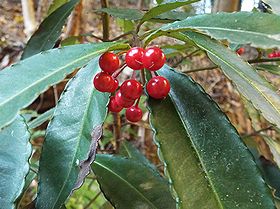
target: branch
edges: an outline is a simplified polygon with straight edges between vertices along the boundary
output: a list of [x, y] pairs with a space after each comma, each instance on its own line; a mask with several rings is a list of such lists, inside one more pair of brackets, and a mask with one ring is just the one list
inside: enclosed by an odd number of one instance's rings
[[[109, 39], [109, 15], [106, 13], [102, 13], [102, 17], [103, 33], [103, 39], [104, 41], [108, 41]], [[101, 7], [103, 8], [107, 8], [108, 6], [108, 0], [101, 0]]]
[[[247, 62], [251, 64], [256, 63], [260, 63], [271, 62], [280, 61], [280, 58], [276, 58], [272, 59], [264, 58], [265, 59], [260, 59], [248, 60]], [[217, 65], [213, 65], [215, 66], [210, 66], [208, 67], [195, 69], [186, 71], [181, 71], [184, 73], [189, 73], [201, 71], [208, 70], [212, 70], [220, 67]]]

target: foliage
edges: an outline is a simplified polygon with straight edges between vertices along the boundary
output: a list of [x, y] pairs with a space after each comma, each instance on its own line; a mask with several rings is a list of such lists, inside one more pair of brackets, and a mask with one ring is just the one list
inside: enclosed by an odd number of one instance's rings
[[[59, 40], [66, 20], [79, 1], [75, 0], [66, 1], [54, 0], [51, 5], [47, 16], [27, 43], [22, 56], [22, 60], [0, 71], [0, 171], [0, 196], [2, 207], [6, 209], [18, 207], [21, 199], [31, 187], [37, 192], [35, 200], [25, 208], [49, 209], [68, 208], [115, 208], [119, 209], [150, 208], [215, 209], [219, 208], [270, 209], [275, 208], [275, 199], [279, 198], [279, 181], [280, 143], [270, 135], [258, 130], [259, 118], [263, 117], [275, 135], [279, 134], [280, 122], [280, 97], [275, 86], [266, 80], [263, 75], [279, 76], [279, 58], [268, 59], [262, 56], [280, 46], [279, 26], [280, 18], [277, 5], [273, 0], [265, 2], [271, 5], [270, 13], [250, 12], [223, 13], [195, 15], [179, 9], [184, 6], [190, 6], [198, 0], [176, 1], [156, 1], [159, 3], [147, 11], [135, 9], [104, 7], [93, 12], [103, 17], [109, 15], [116, 19], [124, 34], [101, 43], [83, 43], [80, 38], [88, 36], [100, 40], [104, 39], [91, 34], [80, 34]], [[199, 84], [190, 77], [166, 65], [155, 73], [167, 78], [172, 86], [168, 96], [162, 100], [147, 99], [148, 113], [145, 109], [143, 120], [135, 124], [123, 123], [124, 111], [108, 115], [107, 107], [110, 94], [97, 91], [92, 84], [93, 77], [100, 72], [98, 61], [101, 54], [107, 51], [113, 51], [121, 56], [131, 47], [137, 45], [147, 46], [161, 36], [172, 37], [174, 42], [160, 43], [168, 58], [183, 57], [174, 66], [179, 66], [192, 62], [192, 56], [207, 57], [215, 65], [200, 69], [190, 69], [188, 73], [219, 68], [233, 84], [243, 98], [255, 131], [266, 143], [276, 163], [263, 159], [255, 149], [250, 148], [254, 155], [255, 161], [233, 125], [218, 106]], [[125, 139], [152, 129], [164, 171], [154, 162], [149, 161], [141, 152]], [[28, 107], [41, 93], [64, 80], [66, 76], [70, 78], [56, 106], [40, 114]], [[255, 47], [259, 53], [256, 59], [246, 60], [234, 51], [245, 44]], [[141, 77], [143, 86], [153, 75], [146, 71], [132, 75]], [[107, 21], [103, 21], [104, 33], [110, 28]], [[143, 109], [145, 102], [142, 97], [139, 105]], [[144, 119], [149, 114], [150, 125]], [[38, 182], [38, 186], [31, 185], [32, 180]], [[32, 144], [33, 154], [31, 158], [31, 146], [29, 140]], [[125, 66], [121, 66], [125, 71], [130, 72]]]

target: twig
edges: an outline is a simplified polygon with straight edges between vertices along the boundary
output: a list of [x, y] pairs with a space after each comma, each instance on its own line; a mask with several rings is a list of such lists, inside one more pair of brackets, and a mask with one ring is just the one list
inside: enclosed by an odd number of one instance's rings
[[104, 41], [103, 38], [97, 36], [93, 34], [88, 35], [94, 38], [99, 40]]
[[255, 136], [264, 131], [270, 130], [273, 129], [273, 126], [268, 126], [268, 127], [258, 130], [246, 135], [241, 136], [245, 138], [248, 137]]
[[208, 70], [212, 70], [218, 68], [217, 64], [216, 66], [212, 66], [203, 68], [194, 69], [186, 71], [181, 71], [184, 73], [190, 73], [195, 72]]
[[176, 67], [183, 62], [183, 60], [190, 57], [200, 51], [200, 49], [198, 49], [194, 51], [187, 55], [182, 57], [179, 61], [174, 64], [173, 67]]
[[95, 198], [92, 198], [88, 204], [84, 207], [84, 209], [88, 209], [92, 203], [96, 200], [101, 193], [101, 191], [97, 193], [94, 197]]
[[[271, 62], [280, 61], [280, 58], [268, 59], [264, 58], [266, 59], [260, 59], [250, 60], [246, 61], [251, 64], [254, 63], [258, 63]], [[208, 70], [212, 70], [220, 67], [216, 65], [213, 66], [210, 66], [208, 67], [195, 69], [186, 71], [181, 71], [184, 73], [189, 73], [201, 71]]]
[[[103, 13], [102, 16], [103, 33], [103, 41], [108, 41], [109, 39], [109, 21], [110, 19], [108, 14], [107, 13]], [[108, 0], [101, 0], [101, 7], [103, 8], [107, 8], [108, 6]]]
[[116, 150], [118, 151], [120, 146], [121, 130], [121, 121], [120, 114], [118, 113], [113, 113], [114, 115], [113, 114], [114, 118], [113, 129], [114, 133], [114, 137], [116, 145]]
[[122, 34], [110, 40], [111, 41], [115, 41], [120, 39], [126, 36], [131, 35], [135, 32], [133, 31], [129, 31], [127, 32]]

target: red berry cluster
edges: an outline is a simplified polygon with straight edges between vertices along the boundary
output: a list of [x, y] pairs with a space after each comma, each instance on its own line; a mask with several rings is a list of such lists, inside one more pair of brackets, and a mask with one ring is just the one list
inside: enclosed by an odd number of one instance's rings
[[[120, 62], [118, 56], [111, 52], [106, 52], [99, 58], [99, 65], [102, 71], [96, 75], [93, 82], [96, 89], [103, 92], [115, 93], [110, 98], [108, 107], [111, 112], [120, 112], [124, 108], [126, 108], [126, 117], [128, 121], [135, 122], [141, 120], [143, 114], [141, 109], [138, 106], [139, 101], [143, 91], [143, 85], [134, 78], [124, 81], [120, 87], [117, 79], [116, 78], [120, 73], [124, 67], [120, 67]], [[146, 69], [152, 71], [157, 71], [164, 65], [166, 58], [161, 49], [157, 47], [152, 47], [145, 49], [138, 47], [134, 47], [126, 52], [125, 61], [125, 66], [127, 66], [134, 70], [141, 70]], [[153, 76], [146, 85], [146, 90], [149, 95], [150, 96], [156, 99], [162, 99], [166, 97], [170, 90], [170, 84], [168, 80], [161, 76]]]
[[280, 51], [275, 51], [269, 54], [268, 55], [269, 58], [275, 58], [280, 57]]

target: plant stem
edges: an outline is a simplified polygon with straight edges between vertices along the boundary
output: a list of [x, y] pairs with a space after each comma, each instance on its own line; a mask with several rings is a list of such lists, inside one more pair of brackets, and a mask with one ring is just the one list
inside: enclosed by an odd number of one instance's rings
[[[265, 59], [260, 59], [248, 60], [247, 62], [251, 64], [256, 63], [260, 63], [271, 62], [280, 61], [280, 58], [276, 58], [272, 59], [264, 58]], [[211, 66], [203, 68], [199, 68], [186, 71], [181, 71], [184, 73], [189, 73], [201, 71], [208, 70], [212, 70], [220, 67], [216, 65], [213, 66]]]
[[119, 113], [114, 113], [114, 121], [113, 125], [114, 137], [116, 145], [116, 152], [118, 152], [120, 146], [121, 132], [121, 118]]
[[181, 71], [184, 73], [189, 73], [202, 71], [207, 70], [212, 70], [218, 68], [217, 64], [216, 66], [213, 66], [201, 68], [194, 69], [186, 71]]
[[[106, 13], [102, 13], [102, 17], [103, 33], [103, 41], [109, 41], [109, 15]], [[101, 0], [101, 7], [103, 8], [107, 8], [108, 6], [108, 0]]]
[[84, 209], [88, 209], [92, 203], [96, 200], [101, 193], [101, 191], [99, 192], [95, 195], [93, 199], [91, 199], [89, 203], [84, 207]]
[[258, 63], [271, 62], [280, 61], [280, 58], [262, 58], [264, 59], [260, 59], [248, 60], [248, 63]]
[[122, 34], [110, 40], [111, 41], [115, 41], [120, 39], [126, 36], [131, 35], [135, 32], [133, 31], [129, 31], [127, 32]]
[[274, 128], [273, 126], [268, 126], [268, 127], [261, 129], [249, 134], [241, 136], [245, 138], [248, 137], [255, 136], [264, 131], [270, 130]]

